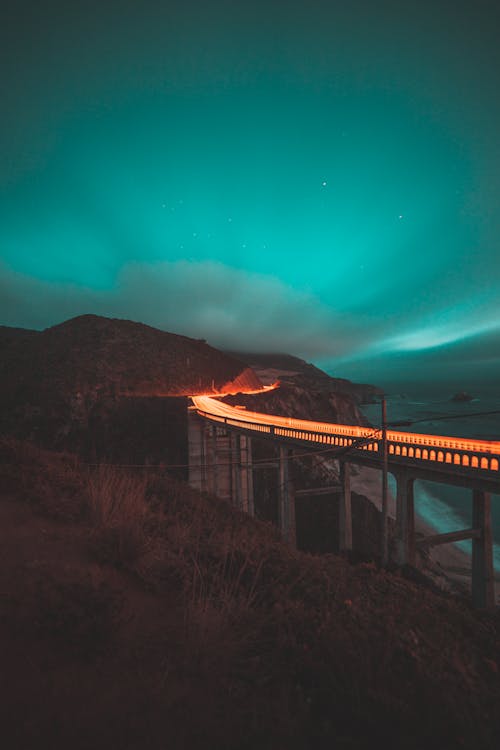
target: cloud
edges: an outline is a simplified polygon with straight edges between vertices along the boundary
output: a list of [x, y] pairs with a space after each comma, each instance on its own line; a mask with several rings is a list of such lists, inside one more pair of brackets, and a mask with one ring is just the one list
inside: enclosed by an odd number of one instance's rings
[[323, 366], [337, 375], [377, 384], [391, 391], [395, 388], [402, 388], [410, 392], [415, 388], [419, 391], [428, 391], [434, 387], [450, 394], [455, 391], [467, 390], [473, 393], [486, 390], [498, 395], [498, 377], [500, 370], [500, 327], [494, 330], [488, 329], [452, 342], [423, 349], [401, 350], [367, 353], [362, 357], [341, 363], [337, 361], [323, 361]]
[[48, 282], [17, 273], [5, 267], [0, 277], [0, 319], [7, 325], [41, 329], [77, 315], [91, 313], [140, 321], [159, 328], [186, 335], [205, 338], [213, 345], [225, 348], [260, 351], [288, 351], [306, 357], [341, 356], [367, 344], [367, 332], [355, 326], [353, 320], [336, 313], [311, 294], [294, 289], [272, 276], [250, 273], [215, 262], [176, 261], [153, 264], [137, 263], [124, 266], [113, 288], [107, 290], [87, 288], [70, 284]]
[[373, 319], [356, 311], [340, 314], [312, 294], [292, 288], [273, 276], [246, 272], [220, 263], [184, 261], [128, 264], [124, 266], [113, 287], [106, 290], [45, 281], [0, 267], [0, 321], [7, 325], [41, 329], [78, 315], [89, 313], [138, 321], [172, 332], [205, 339], [214, 346], [233, 350], [289, 352], [313, 361], [336, 375], [380, 385], [395, 383], [455, 383], [456, 387], [473, 388], [470, 384], [479, 381], [497, 382], [500, 365], [500, 328], [493, 324], [479, 323], [479, 318], [496, 320], [497, 316], [480, 316], [466, 323], [466, 311], [458, 307], [445, 312], [454, 322], [442, 321], [437, 313], [435, 326], [424, 325], [417, 314], [412, 330], [408, 320], [401, 321], [396, 315]]

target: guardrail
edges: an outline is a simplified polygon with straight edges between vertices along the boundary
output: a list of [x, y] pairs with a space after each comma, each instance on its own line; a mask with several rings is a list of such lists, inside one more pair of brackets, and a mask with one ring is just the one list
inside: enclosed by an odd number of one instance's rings
[[[193, 401], [197, 411], [204, 418], [237, 428], [302, 442], [369, 452], [381, 455], [382, 451], [381, 431], [373, 428], [350, 425], [316, 422], [254, 412], [245, 412], [207, 397], [194, 397]], [[500, 441], [473, 440], [456, 437], [403, 432], [387, 430], [387, 448], [389, 457], [410, 459], [418, 464], [460, 467], [477, 472], [499, 475], [500, 455]]]

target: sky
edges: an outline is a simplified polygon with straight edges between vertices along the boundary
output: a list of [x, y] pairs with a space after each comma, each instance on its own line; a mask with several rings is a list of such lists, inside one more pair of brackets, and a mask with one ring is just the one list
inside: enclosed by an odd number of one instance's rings
[[292, 352], [336, 375], [402, 389], [438, 383], [468, 390], [497, 385], [500, 360], [500, 10], [496, 2], [316, 0], [191, 1], [27, 2], [4, 3], [0, 35], [0, 324], [41, 329], [79, 314], [93, 313], [136, 320], [230, 349]]

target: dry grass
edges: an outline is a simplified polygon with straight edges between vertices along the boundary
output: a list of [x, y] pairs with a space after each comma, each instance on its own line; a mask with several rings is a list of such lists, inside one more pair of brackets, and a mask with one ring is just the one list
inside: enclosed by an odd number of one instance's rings
[[91, 519], [95, 525], [104, 527], [137, 524], [142, 524], [147, 516], [149, 510], [146, 498], [147, 483], [145, 478], [132, 475], [108, 466], [100, 466], [90, 474], [88, 482], [89, 508]]
[[[140, 677], [141, 712], [132, 713], [138, 697], [116, 697], [119, 730], [123, 716], [139, 716], [140, 738], [133, 747], [235, 750], [302, 750], [306, 748], [371, 748], [378, 743], [389, 747], [491, 750], [498, 735], [497, 707], [500, 696], [498, 619], [473, 612], [469, 606], [369, 564], [352, 565], [341, 556], [310, 556], [283, 545], [273, 529], [184, 484], [149, 472], [147, 478], [102, 466], [88, 475], [80, 473], [86, 496], [86, 520], [91, 522], [92, 555], [119, 568], [97, 565], [128, 597], [124, 610], [128, 618], [136, 591], [147, 592], [129, 626], [107, 601], [107, 591], [59, 581], [61, 560], [54, 567], [56, 580], [37, 602], [40, 633], [48, 644], [67, 643], [63, 655], [87, 642], [83, 653], [91, 652], [94, 642], [102, 645], [93, 653], [105, 652], [111, 681], [120, 687], [116, 669], [132, 669], [125, 684], [131, 692]], [[62, 486], [42, 464], [44, 459], [34, 454], [27, 487], [17, 480], [10, 463], [4, 466], [19, 497], [31, 496], [40, 477], [46, 480], [45, 496]], [[78, 529], [87, 566], [86, 525], [81, 522]], [[145, 730], [155, 734], [156, 744], [144, 741]], [[125, 746], [115, 739], [100, 746]], [[151, 607], [139, 625], [144, 606]], [[101, 683], [91, 684], [98, 695]], [[30, 462], [23, 457], [23, 472]], [[113, 647], [118, 655], [112, 664]]]
[[108, 466], [100, 466], [89, 474], [87, 489], [89, 515], [92, 527], [91, 546], [95, 555], [102, 561], [118, 564], [130, 564], [136, 562], [145, 554], [153, 539], [153, 534], [151, 521], [152, 511], [147, 499], [147, 481], [145, 477], [133, 475]]

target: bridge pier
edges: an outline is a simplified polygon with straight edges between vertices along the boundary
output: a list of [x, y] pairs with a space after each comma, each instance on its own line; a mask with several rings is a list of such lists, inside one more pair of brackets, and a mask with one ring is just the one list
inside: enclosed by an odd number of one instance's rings
[[220, 498], [228, 501], [245, 512], [254, 515], [253, 469], [252, 460], [252, 440], [250, 436], [241, 435], [222, 426], [207, 423], [190, 411], [188, 418], [189, 466], [188, 482], [191, 486], [203, 492], [210, 492]]
[[494, 607], [495, 603], [494, 570], [493, 565], [491, 513], [491, 498], [490, 493], [478, 490], [473, 490], [472, 526], [480, 533], [472, 539], [472, 597], [474, 606], [480, 608], [487, 608]]
[[407, 564], [412, 566], [416, 565], [415, 534], [414, 497], [414, 479], [408, 471], [395, 471], [394, 475], [396, 479], [397, 486], [396, 505], [396, 562], [401, 565]]
[[252, 516], [255, 516], [254, 503], [253, 476], [252, 447], [252, 438], [243, 434], [240, 439], [240, 454], [241, 476], [242, 500], [242, 510]]
[[351, 494], [350, 467], [349, 462], [341, 461], [339, 475], [341, 490], [339, 497], [338, 524], [339, 542], [339, 551], [344, 551], [352, 550], [352, 517]]
[[206, 491], [206, 476], [205, 472], [206, 460], [206, 426], [198, 416], [192, 412], [188, 412], [188, 446], [189, 464], [188, 481], [190, 486], [200, 491]]
[[219, 474], [218, 457], [217, 434], [217, 429], [216, 425], [211, 425], [210, 429], [211, 435], [212, 461], [212, 486], [211, 490], [215, 496], [218, 496], [219, 490]]
[[240, 510], [242, 506], [241, 455], [240, 435], [231, 430], [229, 434], [230, 448], [231, 478], [231, 496], [232, 504]]
[[295, 516], [295, 502], [289, 469], [289, 455], [291, 451], [285, 446], [279, 445], [279, 464], [278, 468], [279, 474], [278, 497], [278, 516], [279, 528], [284, 540], [291, 544], [295, 545], [296, 541]]

